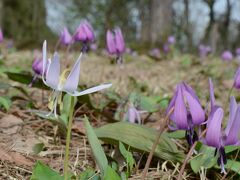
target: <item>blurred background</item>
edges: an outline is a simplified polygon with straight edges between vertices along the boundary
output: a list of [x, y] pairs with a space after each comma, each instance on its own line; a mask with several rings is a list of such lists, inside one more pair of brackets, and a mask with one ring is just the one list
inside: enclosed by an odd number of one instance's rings
[[0, 25], [6, 38], [13, 41], [14, 45], [19, 48], [32, 47], [40, 46], [44, 39], [53, 43], [57, 41], [60, 32], [66, 25], [72, 34], [83, 19], [87, 19], [93, 26], [97, 39], [97, 43], [99, 47], [104, 47], [106, 30], [118, 26], [122, 29], [128, 47], [138, 50], [142, 50], [164, 45], [169, 35], [174, 35], [176, 39], [176, 45], [182, 52], [192, 52], [196, 51], [196, 47], [201, 43], [210, 45], [213, 52], [218, 52], [224, 49], [234, 49], [240, 45], [240, 0], [130, 0], [67, 0], [0, 0]]

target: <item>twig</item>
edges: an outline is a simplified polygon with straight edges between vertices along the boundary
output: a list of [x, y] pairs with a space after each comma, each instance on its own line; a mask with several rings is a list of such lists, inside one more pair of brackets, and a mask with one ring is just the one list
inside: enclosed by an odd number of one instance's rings
[[[191, 156], [192, 155], [195, 148], [197, 144], [197, 141], [195, 141], [193, 145], [191, 147], [185, 159], [184, 160], [183, 165], [181, 167], [177, 180], [181, 180], [183, 178], [182, 175], [184, 171], [186, 165]], [[207, 129], [206, 129], [200, 134], [199, 138], [201, 138], [206, 133]]]
[[147, 174], [152, 158], [156, 148], [159, 142], [161, 135], [163, 132], [165, 128], [168, 123], [167, 123], [169, 118], [172, 113], [174, 109], [175, 108], [172, 108], [164, 119], [164, 121], [162, 125], [160, 120], [160, 125], [157, 136], [156, 140], [153, 145], [149, 155], [144, 169], [143, 174], [141, 178], [141, 180], [144, 180]]

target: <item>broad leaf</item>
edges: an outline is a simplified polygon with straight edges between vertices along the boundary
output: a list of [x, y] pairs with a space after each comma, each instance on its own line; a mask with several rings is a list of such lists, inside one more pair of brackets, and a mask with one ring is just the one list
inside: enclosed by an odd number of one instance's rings
[[[132, 147], [133, 148], [141, 151], [150, 152], [153, 144], [155, 142], [157, 135], [157, 131], [154, 129], [146, 127], [141, 125], [133, 124], [126, 122], [117, 122], [119, 123], [114, 123], [105, 125], [99, 128], [95, 129], [96, 135], [101, 139], [109, 143], [116, 144], [120, 141]], [[160, 139], [160, 141], [155, 151], [154, 155], [161, 158], [165, 160], [180, 161], [180, 162], [183, 160], [184, 156], [183, 152], [179, 151], [176, 146], [173, 142], [167, 135], [167, 133], [163, 133]]]
[[83, 121], [85, 126], [88, 139], [90, 145], [92, 150], [93, 154], [98, 166], [100, 169], [102, 175], [102, 177], [104, 173], [105, 175], [105, 170], [106, 170], [108, 166], [108, 162], [106, 156], [96, 135], [88, 120], [86, 116], [85, 116]]
[[37, 162], [33, 170], [33, 171], [32, 175], [30, 179], [33, 180], [45, 180], [49, 179], [54, 180], [61, 180], [65, 179], [61, 176], [55, 171], [51, 169], [51, 168], [39, 161], [37, 161]]
[[107, 180], [121, 180], [120, 176], [109, 166], [108, 166], [104, 173], [104, 178], [102, 179]]

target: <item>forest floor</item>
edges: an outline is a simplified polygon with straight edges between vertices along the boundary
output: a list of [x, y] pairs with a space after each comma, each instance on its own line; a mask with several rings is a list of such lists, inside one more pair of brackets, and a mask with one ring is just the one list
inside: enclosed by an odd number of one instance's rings
[[[208, 84], [208, 78], [212, 77], [215, 85], [215, 92], [218, 103], [228, 109], [227, 99], [229, 90], [233, 82], [233, 77], [237, 66], [237, 62], [224, 62], [218, 58], [210, 57], [202, 61], [198, 58], [190, 55], [175, 54], [174, 56], [162, 59], [157, 61], [152, 59], [145, 55], [137, 56], [126, 55], [124, 64], [120, 66], [115, 64], [111, 64], [109, 58], [103, 55], [99, 56], [93, 53], [85, 57], [81, 65], [81, 71], [80, 82], [91, 86], [103, 83], [112, 83], [112, 89], [124, 97], [135, 90], [136, 86], [146, 89], [144, 94], [151, 95], [160, 95], [163, 97], [171, 97], [178, 82], [185, 81], [195, 89], [203, 105], [206, 106], [209, 97]], [[27, 107], [27, 101], [19, 99], [13, 102], [9, 111], [0, 111], [0, 179], [28, 179], [31, 175], [32, 169], [36, 161], [40, 160], [54, 169], [59, 172], [63, 172], [63, 164], [65, 139], [62, 135], [58, 133], [59, 127], [48, 121], [45, 121], [31, 112]], [[84, 125], [76, 116], [73, 126], [70, 157], [70, 164], [72, 172], [77, 174], [88, 167], [96, 167], [85, 133]], [[34, 53], [23, 51], [10, 54], [6, 57], [4, 68], [9, 69], [13, 68], [26, 69], [30, 70]], [[47, 110], [47, 103], [49, 92], [40, 90], [35, 88], [31, 88], [13, 81], [8, 80], [5, 75], [0, 75], [3, 82], [11, 82], [11, 84], [23, 86], [28, 89], [30, 97], [34, 100], [35, 106], [42, 110]], [[148, 175], [149, 179], [167, 179], [172, 176], [171, 171], [167, 171], [161, 163], [158, 167], [151, 167]], [[101, 119], [92, 112], [87, 109], [87, 107], [82, 106], [78, 113], [81, 114], [87, 113], [91, 120], [91, 124], [95, 127], [108, 123], [105, 119]], [[44, 149], [38, 154], [33, 153], [37, 143], [38, 145], [44, 143]], [[131, 179], [139, 179], [143, 170], [140, 167], [131, 177]], [[157, 129], [158, 120], [156, 117], [151, 123], [145, 124]], [[12, 93], [18, 93], [4, 90], [0, 90], [1, 94]], [[101, 95], [97, 94], [93, 98], [101, 98]], [[77, 58], [76, 53], [71, 59]], [[237, 91], [232, 93], [237, 95]]]

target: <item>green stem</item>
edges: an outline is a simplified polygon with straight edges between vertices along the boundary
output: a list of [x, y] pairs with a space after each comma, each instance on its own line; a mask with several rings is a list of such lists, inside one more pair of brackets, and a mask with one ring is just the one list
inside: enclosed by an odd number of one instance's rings
[[230, 90], [229, 90], [227, 102], [229, 100], [233, 90], [234, 86], [233, 84]]
[[69, 117], [67, 131], [66, 144], [65, 151], [64, 166], [64, 180], [67, 180], [68, 178], [68, 172], [69, 156], [69, 151], [71, 136], [72, 123], [73, 119], [74, 105], [74, 97], [71, 97], [71, 104], [69, 113]]

